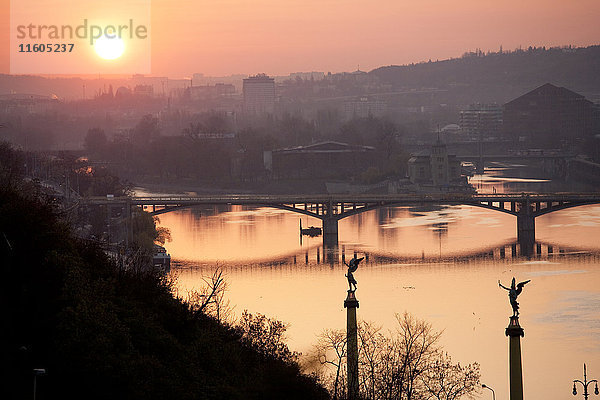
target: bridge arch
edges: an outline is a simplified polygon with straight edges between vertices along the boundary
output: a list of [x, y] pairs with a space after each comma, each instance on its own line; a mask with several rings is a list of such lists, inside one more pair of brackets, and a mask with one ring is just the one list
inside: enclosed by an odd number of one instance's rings
[[536, 212], [535, 215], [536, 217], [548, 214], [552, 212], [559, 211], [566, 209], [582, 206], [591, 205], [595, 205], [600, 204], [600, 201], [588, 201], [590, 202], [569, 203], [542, 209]]
[[517, 235], [520, 241], [532, 244], [535, 240], [535, 218], [552, 212], [584, 205], [600, 204], [600, 193], [557, 193], [537, 194], [533, 193], [509, 194], [434, 193], [415, 194], [333, 195], [221, 195], [157, 197], [88, 198], [82, 201], [82, 205], [104, 205], [109, 207], [152, 207], [151, 215], [158, 215], [195, 206], [212, 204], [249, 205], [276, 208], [309, 216], [322, 220], [323, 226], [323, 242], [337, 243], [338, 229], [338, 220], [383, 207], [394, 207], [419, 204], [458, 205], [462, 204], [506, 213], [517, 217]]
[[[227, 203], [230, 205], [249, 205], [279, 209], [297, 213], [319, 219], [333, 218], [340, 220], [358, 214], [385, 207], [399, 207], [424, 203], [421, 201], [408, 202], [405, 200], [401, 201], [383, 201], [363, 203], [354, 208], [338, 212], [340, 207], [336, 201], [335, 211], [331, 213], [321, 213], [289, 205], [294, 203], [263, 203], [259, 202], [242, 204], [233, 202]], [[447, 205], [465, 205], [487, 209], [501, 212], [515, 216], [520, 215], [518, 210], [505, 208], [500, 201], [474, 201], [442, 201], [438, 204]], [[571, 202], [561, 202], [557, 205], [551, 204], [559, 202], [546, 202], [547, 207], [533, 210], [531, 214], [534, 218], [540, 216], [553, 212], [585, 205], [589, 205], [600, 204], [600, 199], [596, 200]], [[164, 205], [161, 209], [149, 212], [151, 215], [156, 216], [170, 212], [208, 204], [205, 202], [199, 202], [197, 203], [191, 203], [172, 205]], [[139, 205], [146, 208], [152, 205]], [[530, 204], [536, 204], [535, 200], [530, 202]], [[327, 207], [321, 206], [323, 210]], [[494, 205], [494, 203], [499, 203], [499, 205]]]

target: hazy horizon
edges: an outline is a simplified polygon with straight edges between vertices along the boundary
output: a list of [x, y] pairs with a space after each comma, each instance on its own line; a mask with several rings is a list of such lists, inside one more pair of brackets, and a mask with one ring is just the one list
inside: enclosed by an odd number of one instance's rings
[[[180, 0], [176, 4], [163, 0], [153, 0], [151, 13], [152, 53], [151, 75], [183, 78], [200, 72], [208, 76], [224, 76], [262, 72], [272, 75], [286, 75], [293, 72], [334, 72], [361, 70], [368, 71], [381, 66], [400, 65], [460, 57], [465, 52], [480, 49], [484, 51], [512, 50], [521, 47], [587, 46], [597, 44], [600, 36], [600, 3], [594, 0], [582, 0], [570, 2], [536, 0], [524, 3], [512, 0], [502, 3], [487, 4], [470, 0], [451, 2], [440, 0], [426, 2], [381, 0], [366, 7], [362, 3], [333, 0], [320, 2], [289, 0], [285, 2], [264, 0], [248, 3], [234, 0], [196, 3], [190, 0]], [[0, 73], [8, 73], [8, 29], [4, 28], [0, 43], [3, 50], [0, 65]], [[2, 25], [8, 28], [8, 13], [2, 12]], [[0, 0], [2, 10], [8, 10], [9, 0]], [[91, 76], [97, 75], [97, 71], [89, 71]]]
[[[270, 76], [281, 77], [288, 76], [295, 73], [309, 73], [313, 72], [326, 73], [331, 72], [332, 74], [341, 73], [347, 73], [355, 71], [359, 68], [362, 72], [368, 72], [380, 68], [392, 66], [409, 66], [428, 62], [430, 59], [424, 60], [412, 61], [400, 64], [393, 64], [377, 65], [372, 68], [366, 69], [360, 65], [344, 70], [333, 70], [329, 69], [315, 70], [291, 70], [278, 73], [271, 73], [263, 71], [244, 71], [234, 72], [227, 74], [208, 74], [202, 71], [191, 71], [185, 74], [179, 75], [167, 75], [154, 73], [148, 74], [140, 74], [146, 77], [164, 77], [175, 80], [184, 79], [191, 79], [193, 74], [203, 74], [205, 78], [224, 78], [238, 76], [249, 76], [264, 73]], [[10, 74], [6, 72], [0, 72], [1, 75], [18, 76], [34, 76], [38, 77], [63, 79], [76, 78], [91, 80], [99, 79], [114, 80], [131, 78], [133, 74]], [[431, 59], [432, 62], [440, 62], [447, 61], [459, 58], [465, 53], [477, 50], [478, 49], [467, 49], [461, 53], [444, 59]], [[564, 44], [551, 46], [557, 48], [565, 48], [571, 46], [574, 48], [584, 48], [592, 46], [600, 46], [600, 40], [598, 42], [583, 46], [577, 46], [573, 44]], [[503, 47], [503, 53], [513, 52], [519, 48], [509, 48]], [[480, 49], [483, 53], [494, 52], [498, 52], [499, 49]], [[530, 45], [520, 47], [526, 50]]]

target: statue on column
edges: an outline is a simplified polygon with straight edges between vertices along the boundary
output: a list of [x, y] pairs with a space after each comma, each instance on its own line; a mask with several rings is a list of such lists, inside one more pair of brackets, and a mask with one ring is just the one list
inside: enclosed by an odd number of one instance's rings
[[518, 317], [519, 313], [519, 304], [517, 301], [517, 297], [520, 295], [525, 284], [531, 281], [529, 280], [516, 284], [515, 278], [513, 276], [512, 280], [511, 287], [509, 288], [502, 285], [498, 279], [499, 288], [500, 287], [508, 291], [508, 295], [513, 311], [513, 317]]
[[[347, 274], [345, 276], [347, 277], [349, 285], [349, 292], [355, 292], [357, 287], [357, 283], [353, 275], [353, 274], [357, 269], [359, 265], [360, 261], [361, 261], [365, 258], [364, 257], [358, 258], [357, 259], [355, 254], [354, 257], [350, 260], [349, 264], [344, 261], [344, 263], [348, 268]], [[352, 289], [353, 284], [354, 285], [354, 289]]]

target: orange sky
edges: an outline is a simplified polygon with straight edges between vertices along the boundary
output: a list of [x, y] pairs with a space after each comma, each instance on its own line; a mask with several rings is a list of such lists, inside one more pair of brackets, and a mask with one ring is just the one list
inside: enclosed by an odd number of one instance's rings
[[[152, 0], [152, 74], [176, 77], [189, 76], [196, 71], [210, 75], [265, 72], [271, 74], [285, 74], [298, 71], [351, 71], [359, 64], [362, 71], [385, 65], [400, 64], [460, 56], [463, 52], [477, 48], [496, 50], [502, 45], [507, 50], [520, 46], [552, 46], [570, 44], [582, 46], [600, 43], [600, 0], [507, 0], [501, 1], [475, 0], [372, 0], [368, 2], [352, 0]], [[0, 47], [0, 71], [7, 72], [8, 0], [0, 0], [2, 10]], [[58, 10], [49, 10], [49, 16]]]

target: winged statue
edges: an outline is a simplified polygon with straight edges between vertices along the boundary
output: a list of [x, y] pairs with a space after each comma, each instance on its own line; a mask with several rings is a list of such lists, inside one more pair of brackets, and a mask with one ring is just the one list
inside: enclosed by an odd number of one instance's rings
[[[348, 268], [347, 274], [345, 276], [347, 277], [349, 286], [349, 291], [352, 292], [356, 291], [357, 285], [357, 283], [353, 275], [353, 274], [357, 269], [359, 265], [359, 264], [364, 258], [365, 257], [357, 258], [355, 254], [354, 257], [351, 259], [349, 263], [344, 262], [344, 263]], [[352, 289], [352, 286], [354, 286], [354, 289]]]
[[513, 276], [510, 288], [502, 285], [498, 279], [499, 288], [500, 287], [508, 291], [509, 300], [513, 310], [513, 316], [518, 317], [519, 313], [519, 303], [517, 302], [517, 298], [521, 293], [524, 286], [531, 280], [524, 281], [517, 284], [515, 279]]

